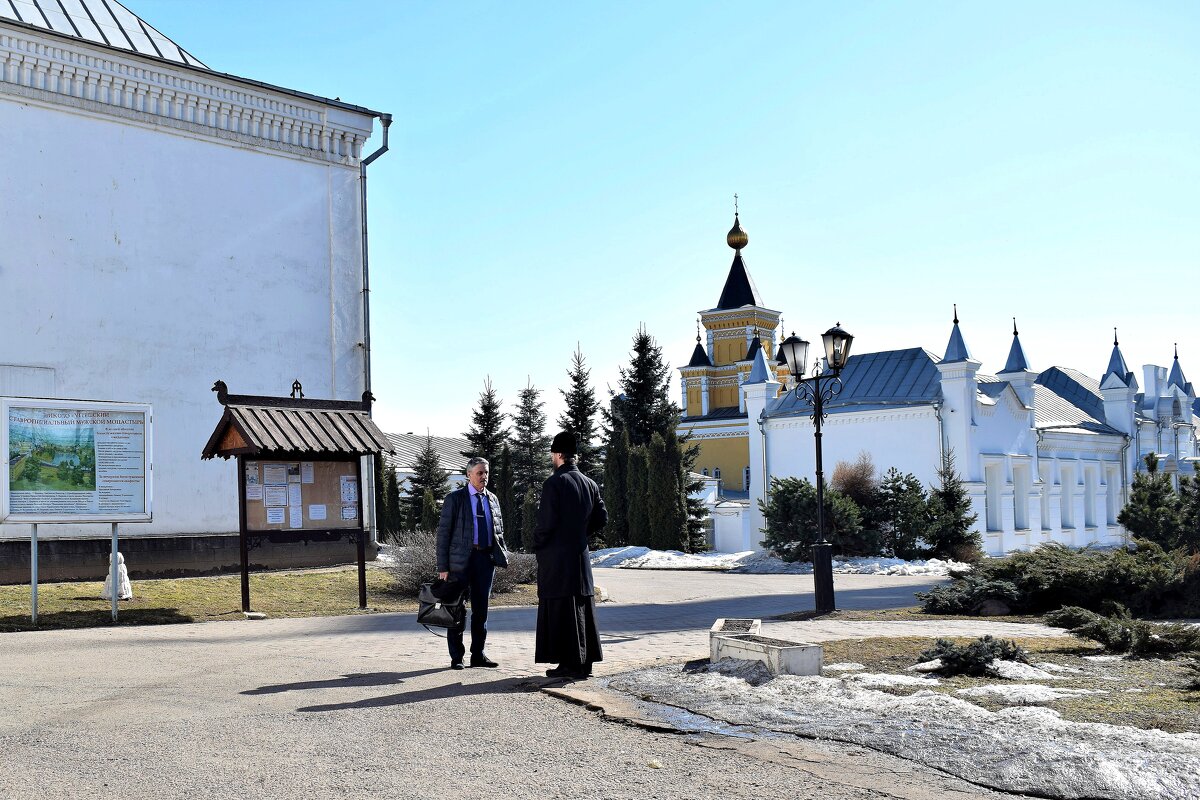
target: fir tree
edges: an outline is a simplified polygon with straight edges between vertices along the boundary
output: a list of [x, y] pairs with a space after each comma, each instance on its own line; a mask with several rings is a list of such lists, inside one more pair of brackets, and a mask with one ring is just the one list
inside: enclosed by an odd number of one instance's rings
[[426, 489], [422, 495], [421, 514], [421, 529], [427, 532], [436, 532], [439, 520], [439, 513], [438, 504], [431, 489]]
[[[511, 451], [507, 442], [502, 449], [494, 467], [495, 477], [495, 486], [494, 491], [499, 502], [501, 517], [506, 523], [515, 522], [517, 515], [514, 509], [514, 492]], [[514, 529], [514, 540], [508, 543], [514, 549], [520, 549], [521, 543], [519, 539], [520, 535], [519, 529]]]
[[382, 541], [391, 532], [386, 503], [386, 475], [383, 455], [374, 455], [372, 459], [373, 487], [373, 506], [375, 514], [375, 524], [379, 540]]
[[604, 471], [603, 496], [608, 514], [608, 522], [602, 532], [607, 546], [623, 546], [629, 542], [628, 497], [628, 466], [630, 447], [628, 432], [619, 429], [614, 435], [605, 460]]
[[683, 501], [680, 453], [676, 442], [669, 443], [657, 431], [652, 436], [647, 452], [647, 473], [646, 512], [648, 532], [648, 546], [661, 550], [682, 550], [686, 548], [687, 530], [686, 508]]
[[529, 550], [533, 542], [540, 496], [539, 490], [531, 486], [525, 493], [521, 508], [521, 520], [520, 537], [525, 550]]
[[[765, 521], [763, 546], [776, 552], [784, 561], [806, 561], [811, 559], [811, 547], [817, 540], [817, 489], [807, 478], [772, 478], [769, 489], [767, 502], [758, 501]], [[839, 555], [864, 555], [845, 549], [843, 542], [857, 537], [861, 528], [858, 506], [835, 489], [829, 488], [824, 493], [824, 516], [826, 537]]]
[[609, 416], [613, 430], [620, 428], [628, 430], [631, 446], [646, 446], [655, 432], [664, 434], [678, 424], [680, 412], [678, 408], [669, 398], [670, 366], [663, 361], [661, 348], [644, 327], [640, 327], [634, 338], [629, 368], [621, 368], [619, 384], [622, 393], [613, 399]]
[[384, 506], [387, 529], [393, 536], [405, 529], [405, 514], [400, 497], [400, 482], [396, 473], [394, 466], [389, 464], [385, 468], [385, 475]]
[[585, 367], [585, 360], [578, 346], [573, 355], [571, 366], [567, 373], [570, 383], [569, 389], [559, 390], [567, 406], [557, 421], [562, 430], [575, 434], [577, 441], [577, 465], [580, 471], [598, 482], [602, 480], [602, 466], [597, 458], [600, 449], [596, 444], [596, 416], [600, 406], [590, 382], [591, 371]]
[[648, 491], [649, 465], [646, 447], [631, 447], [627, 461], [627, 511], [628, 537], [629, 544], [637, 546], [652, 547], [649, 526]]
[[432, 441], [432, 437], [427, 435], [424, 446], [419, 453], [413, 466], [413, 473], [407, 480], [409, 501], [413, 505], [416, 517], [424, 522], [423, 509], [424, 495], [426, 491], [430, 492], [437, 508], [450, 490], [447, 472], [440, 467], [440, 460]]
[[[489, 375], [484, 384], [484, 390], [479, 397], [479, 405], [472, 413], [472, 426], [464, 435], [468, 442], [468, 449], [461, 454], [468, 458], [479, 456], [487, 459], [490, 465], [494, 464], [508, 438], [504, 425], [506, 415], [501, 411], [502, 406], [491, 383]], [[488, 490], [495, 491], [496, 470], [490, 468]]]
[[[545, 433], [546, 417], [543, 410], [544, 404], [540, 399], [540, 391], [530, 384], [519, 393], [513, 419], [511, 456], [514, 496], [523, 498], [531, 488], [540, 493], [541, 485], [549, 474], [549, 451], [551, 440]], [[515, 529], [524, 530], [524, 502], [513, 525]]]
[[699, 446], [689, 443], [689, 437], [679, 438], [672, 429], [666, 436], [667, 446], [672, 453], [679, 476], [681, 493], [686, 520], [685, 551], [691, 553], [707, 550], [709, 546], [707, 519], [709, 515], [701, 497], [705, 482], [702, 477], [693, 472], [694, 465], [699, 453]]
[[1183, 525], [1180, 498], [1173, 488], [1170, 476], [1158, 471], [1158, 460], [1156, 454], [1150, 453], [1144, 458], [1148, 472], [1135, 474], [1131, 488], [1129, 501], [1118, 517], [1118, 521], [1135, 537], [1153, 542], [1168, 550], [1180, 547]]
[[894, 467], [888, 470], [879, 486], [878, 518], [886, 552], [895, 557], [908, 560], [923, 557], [927, 554], [923, 537], [930, 523], [929, 499], [920, 480], [910, 473], [901, 473]]
[[973, 529], [979, 515], [973, 512], [969, 496], [955, 467], [953, 451], [947, 449], [943, 455], [937, 474], [939, 483], [930, 490], [930, 502], [931, 524], [926, 539], [931, 547], [931, 555], [938, 558], [972, 562], [981, 558], [982, 536]]
[[1185, 476], [1180, 478], [1180, 515], [1181, 519], [1180, 534], [1180, 543], [1191, 554], [1200, 553], [1200, 475], [1194, 475], [1190, 477]]

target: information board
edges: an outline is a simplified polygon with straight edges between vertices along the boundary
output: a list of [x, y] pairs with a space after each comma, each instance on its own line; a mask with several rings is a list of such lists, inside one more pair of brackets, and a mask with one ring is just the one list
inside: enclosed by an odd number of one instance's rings
[[249, 531], [355, 529], [362, 528], [358, 461], [283, 461], [246, 459], [243, 465], [244, 471], [246, 526]]
[[18, 523], [148, 522], [152, 520], [152, 409], [146, 404], [19, 398], [0, 398], [0, 451], [6, 456], [0, 470], [0, 522]]

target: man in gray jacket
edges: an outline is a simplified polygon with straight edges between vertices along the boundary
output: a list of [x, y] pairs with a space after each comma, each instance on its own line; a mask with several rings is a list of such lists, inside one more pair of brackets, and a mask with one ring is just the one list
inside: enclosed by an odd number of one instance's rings
[[[438, 577], [445, 581], [452, 577], [468, 587], [471, 610], [471, 667], [497, 667], [498, 663], [490, 659], [484, 651], [488, 606], [496, 565], [507, 565], [503, 553], [503, 524], [497, 498], [486, 488], [490, 466], [485, 458], [475, 457], [468, 460], [467, 471], [468, 485], [449, 493], [442, 507], [437, 536], [437, 561]], [[462, 669], [465, 652], [462, 630], [449, 630], [447, 637], [452, 669]]]

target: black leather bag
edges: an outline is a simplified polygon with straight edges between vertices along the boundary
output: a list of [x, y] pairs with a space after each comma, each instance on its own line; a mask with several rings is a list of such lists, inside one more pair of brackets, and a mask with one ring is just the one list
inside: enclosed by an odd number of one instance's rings
[[460, 631], [465, 628], [466, 609], [465, 604], [467, 592], [465, 585], [458, 581], [444, 581], [440, 579], [422, 584], [418, 592], [419, 609], [417, 615], [417, 622], [429, 628], [436, 627]]

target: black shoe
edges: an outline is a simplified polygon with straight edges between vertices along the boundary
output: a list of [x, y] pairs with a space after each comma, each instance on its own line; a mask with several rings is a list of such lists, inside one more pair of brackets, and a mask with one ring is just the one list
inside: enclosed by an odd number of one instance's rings
[[558, 667], [546, 670], [546, 676], [552, 678], [581, 679], [588, 679], [591, 675], [591, 671], [590, 667], [585, 667], [561, 665]]
[[464, 669], [464, 665], [462, 659], [458, 660], [453, 660], [451, 664], [451, 669], [460, 670]]
[[472, 668], [476, 667], [495, 668], [499, 666], [498, 662], [492, 660], [484, 653], [474, 654], [471, 656], [470, 665]]

